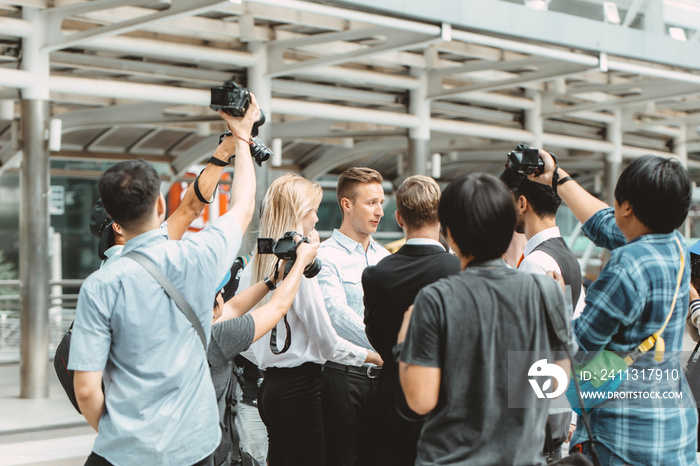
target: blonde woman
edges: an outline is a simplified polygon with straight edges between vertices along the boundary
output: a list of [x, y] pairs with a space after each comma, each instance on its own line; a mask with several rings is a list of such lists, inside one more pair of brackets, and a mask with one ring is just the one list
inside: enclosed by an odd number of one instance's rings
[[[351, 365], [360, 365], [366, 362], [381, 364], [381, 360], [377, 354], [350, 343], [337, 335], [330, 322], [316, 277], [303, 278], [287, 316], [291, 341], [287, 352], [276, 354], [270, 349], [270, 336], [266, 335], [251, 346], [259, 367], [265, 371], [265, 378], [260, 390], [259, 407], [261, 417], [268, 430], [269, 444], [269, 466], [288, 466], [293, 465], [324, 466], [324, 435], [321, 405], [321, 366], [327, 359], [340, 360]], [[295, 231], [318, 242], [318, 235], [314, 228], [318, 220], [317, 213], [322, 197], [322, 190], [319, 185], [294, 174], [287, 174], [274, 181], [265, 195], [260, 222], [260, 236], [279, 239], [288, 231]], [[240, 283], [241, 289], [263, 280], [274, 270], [277, 259], [274, 255], [255, 254], [251, 264], [244, 270]], [[278, 349], [283, 347], [287, 332], [284, 324], [277, 323]]]

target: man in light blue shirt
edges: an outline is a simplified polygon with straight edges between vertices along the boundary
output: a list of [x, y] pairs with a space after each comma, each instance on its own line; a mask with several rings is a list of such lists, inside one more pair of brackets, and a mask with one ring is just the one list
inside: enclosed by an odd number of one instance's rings
[[[331, 321], [338, 335], [355, 344], [373, 351], [365, 333], [363, 288], [361, 280], [364, 269], [368, 266], [375, 265], [383, 258], [389, 255], [388, 251], [371, 237], [384, 214], [382, 206], [384, 199], [381, 174], [374, 170], [362, 167], [353, 167], [342, 173], [338, 179], [337, 196], [343, 219], [340, 229], [335, 230], [330, 238], [322, 243], [317, 256], [323, 266], [318, 278]], [[324, 366], [322, 386], [322, 397], [326, 446], [325, 458], [327, 466], [355, 466], [356, 460], [362, 465], [362, 454], [368, 451], [369, 445], [363, 436], [368, 432], [365, 422], [372, 401], [380, 368], [372, 366], [348, 366], [329, 360]]]
[[[213, 464], [212, 455], [220, 440], [217, 405], [204, 349], [192, 325], [149, 272], [134, 261], [120, 258], [87, 277], [80, 291], [68, 369], [75, 370], [74, 381], [77, 400], [83, 414], [98, 434], [92, 453], [86, 464], [141, 464], [204, 465]], [[209, 339], [212, 317], [212, 299], [217, 285], [229, 270], [254, 211], [255, 177], [248, 141], [252, 125], [259, 117], [259, 107], [254, 99], [244, 118], [224, 117], [235, 136], [224, 139], [223, 150], [236, 153], [231, 209], [206, 229], [181, 241], [169, 241], [160, 226], [164, 218], [165, 201], [160, 191], [160, 181], [153, 167], [141, 160], [120, 163], [106, 171], [99, 183], [101, 196], [106, 210], [121, 227], [126, 243], [123, 252], [137, 251], [152, 260], [192, 307]]]

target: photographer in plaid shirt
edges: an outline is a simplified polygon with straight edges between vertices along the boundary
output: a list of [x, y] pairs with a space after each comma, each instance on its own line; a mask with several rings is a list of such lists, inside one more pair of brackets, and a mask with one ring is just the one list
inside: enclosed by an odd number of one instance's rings
[[[680, 244], [686, 257], [684, 271], [673, 312], [662, 336], [667, 349], [662, 363], [655, 363], [652, 349], [631, 366], [629, 372], [653, 369], [682, 374], [680, 359], [685, 317], [689, 294], [690, 265], [684, 238], [676, 230], [686, 218], [691, 200], [691, 182], [686, 171], [677, 160], [653, 156], [644, 156], [633, 161], [622, 173], [615, 188], [615, 205], [613, 209], [587, 192], [562, 169], [556, 167], [551, 155], [540, 149], [540, 157], [545, 161], [545, 173], [529, 179], [551, 186], [554, 170], [558, 169], [558, 193], [583, 225], [583, 231], [595, 244], [611, 251], [611, 257], [595, 281], [588, 289], [582, 316], [573, 322], [574, 332], [581, 351], [596, 353], [605, 349], [627, 354], [651, 335], [661, 329], [671, 309], [681, 263]], [[617, 391], [647, 391], [651, 388], [684, 393], [682, 398], [673, 400], [662, 399], [618, 400], [608, 401], [589, 411], [595, 447], [602, 465], [672, 464], [677, 465], [696, 464], [696, 446], [697, 412], [686, 378], [682, 376], [658, 382], [627, 377]], [[588, 453], [591, 441], [583, 428], [578, 428], [570, 444]]]

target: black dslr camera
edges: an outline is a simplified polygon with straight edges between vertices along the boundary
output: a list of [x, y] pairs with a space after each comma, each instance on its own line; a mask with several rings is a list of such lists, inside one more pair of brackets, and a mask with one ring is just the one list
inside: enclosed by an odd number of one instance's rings
[[[258, 254], [273, 254], [282, 260], [288, 260], [284, 271], [285, 275], [290, 271], [297, 257], [296, 252], [298, 244], [294, 241], [293, 237], [300, 234], [294, 231], [290, 231], [285, 233], [283, 237], [276, 241], [272, 238], [258, 238]], [[316, 259], [304, 269], [304, 276], [308, 278], [314, 278], [320, 271], [322, 266]], [[300, 242], [309, 242], [308, 238], [303, 236]]]
[[518, 144], [515, 149], [507, 154], [506, 168], [514, 171], [524, 176], [527, 176], [532, 174], [539, 175], [543, 173], [545, 169], [543, 160], [539, 156], [539, 149], [532, 148], [524, 144]]
[[[225, 81], [221, 87], [211, 88], [211, 99], [210, 108], [215, 111], [221, 110], [226, 114], [237, 117], [241, 117], [245, 115], [250, 103], [250, 92], [246, 89], [241, 87], [232, 81]], [[263, 162], [269, 159], [273, 153], [269, 148], [267, 148], [257, 136], [259, 127], [265, 123], [265, 114], [261, 111], [260, 118], [253, 126], [251, 133], [252, 138], [251, 145], [251, 154], [256, 163], [261, 166]], [[219, 144], [227, 136], [232, 135], [228, 131], [221, 135]]]
[[511, 190], [516, 190], [523, 180], [532, 174], [537, 175], [544, 173], [545, 169], [544, 161], [539, 157], [539, 149], [532, 148], [522, 143], [517, 145], [515, 149], [507, 154], [507, 159], [504, 170], [500, 177]]

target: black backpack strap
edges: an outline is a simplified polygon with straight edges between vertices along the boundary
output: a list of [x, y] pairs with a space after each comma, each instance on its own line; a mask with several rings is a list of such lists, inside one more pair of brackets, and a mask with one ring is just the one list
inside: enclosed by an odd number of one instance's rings
[[236, 376], [237, 367], [234, 361], [232, 373], [230, 374], [225, 397], [225, 411], [223, 423], [224, 423], [225, 432], [224, 433], [229, 435], [231, 446], [230, 452], [231, 454], [231, 465], [239, 464], [242, 461], [240, 449], [240, 438], [235, 425], [235, 418], [238, 413], [232, 414], [233, 407], [237, 405], [238, 401], [236, 397]]
[[545, 306], [545, 313], [548, 321], [556, 337], [564, 346], [568, 347], [572, 340], [571, 326], [568, 320], [568, 316], [564, 313], [558, 311], [555, 301], [555, 296], [560, 293], [557, 288], [559, 284], [549, 276], [533, 274], [533, 277], [542, 295]]
[[[545, 306], [545, 315], [556, 336], [563, 345], [573, 369], [574, 365], [573, 357], [569, 348], [569, 344], [572, 340], [572, 336], [571, 327], [565, 319], [564, 314], [558, 311], [554, 301], [554, 292], [559, 293], [558, 289], [551, 286], [559, 287], [558, 283], [550, 277], [541, 275], [532, 275], [542, 294]], [[575, 375], [570, 379], [575, 385], [581, 410], [585, 428], [590, 440], [590, 454], [595, 466], [601, 466], [595, 447], [594, 436], [590, 424], [584, 401], [581, 394], [581, 389], [578, 379]]]

